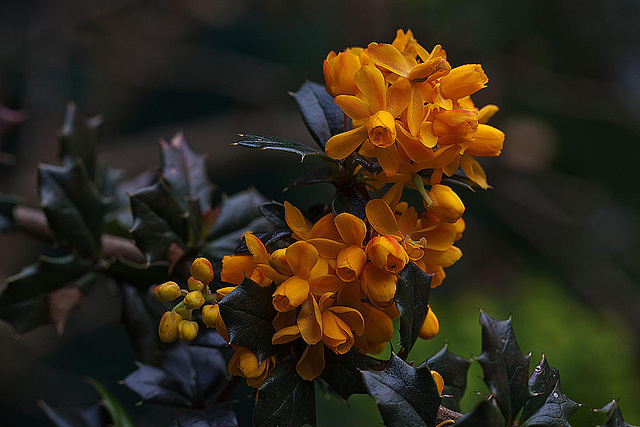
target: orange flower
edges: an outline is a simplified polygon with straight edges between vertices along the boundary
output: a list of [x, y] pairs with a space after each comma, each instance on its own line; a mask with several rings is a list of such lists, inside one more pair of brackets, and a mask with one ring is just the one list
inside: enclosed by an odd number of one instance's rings
[[383, 269], [390, 273], [397, 274], [401, 271], [409, 260], [409, 258], [405, 250], [396, 239], [388, 235], [373, 237], [367, 245], [366, 250], [368, 257], [378, 268]]
[[235, 351], [229, 362], [228, 370], [231, 375], [240, 376], [246, 379], [247, 385], [252, 387], [259, 388], [274, 368], [276, 361], [276, 355], [272, 356], [258, 363], [258, 359], [254, 353], [243, 347], [235, 347]]
[[461, 200], [457, 195], [450, 187], [439, 184], [435, 184], [428, 193], [429, 197], [434, 203], [430, 206], [426, 206], [428, 210], [443, 221], [450, 223], [454, 223], [460, 219], [465, 209], [464, 205]]
[[349, 48], [344, 51], [337, 54], [333, 51], [328, 54], [323, 64], [323, 71], [325, 79], [327, 92], [334, 97], [338, 95], [357, 95], [358, 89], [354, 80], [354, 75], [361, 67], [370, 61], [363, 48]]
[[429, 310], [426, 317], [420, 332], [419, 333], [419, 337], [423, 339], [430, 339], [436, 336], [439, 331], [439, 322], [433, 310], [429, 306]]
[[439, 82], [442, 93], [445, 97], [454, 100], [470, 95], [485, 87], [488, 79], [480, 64], [467, 64], [452, 69], [448, 75], [441, 78]]
[[354, 281], [360, 274], [366, 262], [366, 254], [362, 247], [364, 241], [367, 233], [366, 225], [361, 219], [348, 213], [340, 213], [334, 220], [338, 232], [344, 241], [348, 246], [339, 253], [337, 257], [336, 273], [343, 281], [348, 282]]

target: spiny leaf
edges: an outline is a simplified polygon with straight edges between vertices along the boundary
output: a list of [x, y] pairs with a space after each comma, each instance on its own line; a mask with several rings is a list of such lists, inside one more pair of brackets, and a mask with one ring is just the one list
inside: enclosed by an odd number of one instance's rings
[[246, 134], [241, 135], [241, 140], [234, 143], [231, 145], [238, 145], [246, 147], [285, 152], [295, 154], [301, 156], [302, 162], [306, 156], [318, 157], [330, 161], [334, 161], [321, 151], [298, 142], [276, 137], [256, 135]]
[[501, 427], [505, 424], [504, 419], [494, 399], [484, 399], [469, 412], [455, 422], [455, 427]]
[[149, 262], [168, 259], [168, 251], [172, 245], [184, 245], [189, 235], [185, 212], [177, 202], [167, 185], [161, 180], [155, 184], [141, 189], [130, 195], [131, 206], [134, 218], [134, 222], [131, 232], [138, 246], [144, 253]]
[[186, 198], [198, 201], [201, 211], [204, 212], [210, 209], [212, 186], [207, 176], [204, 156], [198, 155], [193, 151], [181, 132], [179, 132], [168, 142], [161, 138], [160, 142], [162, 161], [162, 172], [165, 180], [173, 190], [177, 200], [182, 204]]
[[317, 183], [329, 183], [333, 182], [333, 173], [332, 169], [328, 166], [325, 166], [312, 170], [306, 173], [287, 185], [287, 187], [282, 191], [286, 191], [292, 188]]
[[106, 272], [118, 280], [124, 281], [132, 285], [140, 292], [145, 292], [151, 285], [160, 283], [165, 281], [169, 275], [169, 265], [167, 262], [159, 261], [152, 264], [138, 264], [119, 256], [107, 267]]
[[50, 165], [41, 165], [38, 170], [38, 187], [40, 202], [48, 220], [50, 226], [61, 246], [71, 250], [75, 250], [86, 256], [96, 255], [100, 248], [104, 216], [108, 208], [109, 203], [98, 191], [94, 183], [90, 180], [82, 163], [75, 162], [62, 167]]
[[432, 275], [426, 273], [419, 268], [416, 264], [409, 262], [403, 269], [398, 276], [396, 296], [396, 302], [397, 308], [400, 314], [400, 338], [404, 353], [408, 354], [412, 348], [419, 335], [428, 311], [428, 300]]
[[120, 402], [101, 384], [93, 378], [88, 378], [89, 382], [99, 394], [105, 407], [109, 414], [112, 422], [115, 427], [136, 427]]
[[158, 364], [161, 344], [157, 334], [158, 328], [158, 320], [161, 316], [163, 311], [163, 306], [159, 304], [155, 300], [148, 292], [142, 293], [132, 285], [126, 282], [119, 285], [122, 293], [122, 307], [121, 322], [125, 328], [130, 341], [136, 353], [136, 360], [149, 364]]
[[89, 175], [93, 180], [96, 170], [96, 165], [95, 146], [99, 138], [100, 128], [103, 122], [102, 116], [96, 116], [85, 120], [78, 112], [75, 103], [69, 102], [67, 105], [62, 127], [58, 132], [59, 146], [59, 156], [65, 163], [72, 162], [79, 158], [85, 165]]
[[355, 193], [355, 191], [336, 190], [334, 197], [332, 200], [331, 205], [332, 210], [335, 215], [339, 215], [341, 213], [349, 213], [359, 218], [364, 219], [366, 216], [365, 209], [366, 205], [366, 201]]
[[389, 362], [376, 359], [353, 350], [339, 356], [325, 346], [325, 367], [320, 377], [327, 382], [333, 389], [337, 393], [346, 401], [353, 394], [366, 394], [367, 390], [364, 385], [361, 372], [365, 370], [374, 370], [378, 371], [383, 370]]
[[602, 408], [594, 410], [592, 411], [605, 414], [607, 417], [605, 423], [598, 427], [636, 427], [626, 422], [623, 417], [620, 409], [615, 398]]
[[254, 427], [282, 426], [297, 427], [305, 424], [316, 425], [315, 394], [313, 381], [306, 381], [299, 377], [296, 371], [296, 362], [291, 358], [278, 362], [273, 371], [260, 388], [254, 412]]
[[452, 396], [443, 398], [442, 405], [454, 411], [460, 411], [460, 400], [466, 388], [467, 378], [467, 374], [471, 361], [463, 358], [450, 352], [446, 343], [444, 347], [427, 361], [429, 368], [438, 372], [443, 378], [444, 382], [443, 395]]
[[435, 383], [428, 367], [416, 368], [408, 364], [393, 353], [385, 371], [363, 371], [362, 376], [366, 388], [377, 404], [385, 424], [390, 427], [399, 426], [435, 426], [441, 399]]
[[285, 209], [283, 204], [278, 202], [273, 201], [271, 202], [266, 202], [261, 204], [259, 208], [263, 216], [272, 223], [278, 228], [288, 228], [285, 218]]
[[543, 354], [540, 362], [529, 377], [528, 384], [530, 396], [525, 402], [521, 418], [521, 420], [525, 420], [535, 413], [538, 409], [542, 407], [549, 396], [551, 394], [560, 378], [558, 370], [550, 366]]
[[12, 324], [18, 333], [22, 333], [40, 326], [55, 322], [63, 322], [60, 311], [56, 311], [53, 317], [50, 297], [53, 292], [66, 286], [76, 287], [86, 292], [93, 281], [94, 275], [90, 264], [72, 255], [56, 258], [41, 257], [40, 261], [27, 267], [19, 273], [7, 279], [7, 286], [0, 296], [0, 318]]
[[528, 372], [530, 355], [524, 356], [520, 349], [512, 329], [511, 320], [497, 321], [481, 311], [480, 318], [480, 323], [482, 327], [482, 353], [477, 359], [482, 366], [484, 374], [484, 379], [495, 398], [498, 405], [508, 424], [512, 423], [529, 395], [528, 385]]
[[580, 405], [572, 400], [562, 393], [560, 383], [560, 379], [558, 378], [552, 391], [547, 397], [544, 403], [534, 414], [527, 418], [521, 417], [519, 424], [525, 427], [563, 426], [570, 427], [569, 418], [578, 408]]
[[291, 93], [298, 105], [304, 122], [307, 128], [320, 147], [324, 149], [327, 141], [332, 136], [345, 131], [344, 126], [345, 115], [341, 109], [335, 104], [332, 96], [328, 94], [323, 86], [314, 82], [305, 82], [297, 92]]
[[224, 297], [220, 302], [220, 313], [228, 329], [231, 344], [244, 347], [252, 351], [257, 356], [259, 363], [276, 352], [276, 347], [270, 342], [275, 332], [272, 322], [277, 312], [272, 304], [273, 286], [261, 287], [246, 276], [242, 283]]
[[219, 212], [215, 222], [207, 238], [207, 242], [236, 231], [244, 229], [254, 220], [263, 216], [258, 206], [268, 201], [265, 197], [252, 187], [248, 189], [229, 196], [224, 197], [220, 205]]

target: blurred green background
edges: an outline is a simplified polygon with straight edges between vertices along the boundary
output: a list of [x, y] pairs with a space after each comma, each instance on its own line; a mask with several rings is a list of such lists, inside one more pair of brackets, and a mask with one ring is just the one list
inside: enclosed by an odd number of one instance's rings
[[[467, 230], [459, 244], [465, 255], [449, 272], [445, 283], [431, 294], [431, 303], [441, 322], [440, 335], [416, 346], [410, 357], [420, 363], [448, 342], [452, 351], [466, 357], [480, 354], [479, 307], [499, 320], [512, 315], [516, 334], [523, 352], [532, 352], [532, 370], [544, 352], [551, 364], [560, 370], [564, 393], [583, 404], [571, 421], [578, 426], [603, 421], [587, 410], [605, 405], [615, 394], [628, 422], [640, 425], [640, 205], [636, 161], [640, 156], [640, 5], [634, 0], [604, 2], [534, 1], [392, 1], [128, 0], [40, 1], [0, 2], [0, 98], [9, 108], [25, 110], [29, 120], [3, 134], [0, 192], [19, 194], [27, 205], [37, 206], [35, 169], [39, 163], [57, 163], [56, 130], [60, 127], [66, 102], [73, 99], [85, 115], [103, 114], [106, 120], [100, 149], [111, 163], [131, 176], [159, 165], [158, 137], [167, 139], [180, 129], [196, 150], [207, 153], [211, 180], [229, 194], [253, 185], [269, 197], [283, 202], [285, 197], [303, 208], [332, 196], [329, 186], [280, 192], [295, 177], [317, 165], [313, 160], [300, 164], [297, 158], [228, 146], [240, 132], [274, 135], [312, 144], [287, 91], [295, 91], [305, 80], [322, 81], [322, 62], [329, 51], [393, 40], [397, 28], [411, 29], [424, 47], [442, 44], [452, 66], [480, 62], [490, 79], [488, 87], [474, 96], [477, 105], [496, 103], [501, 109], [491, 122], [507, 134], [502, 157], [482, 160], [494, 189], [479, 193], [459, 191], [467, 207]], [[93, 289], [83, 308], [73, 313], [61, 338], [52, 327], [42, 328], [16, 339], [9, 325], [0, 324], [0, 408], [7, 425], [48, 425], [35, 403], [40, 397], [53, 405], [85, 401], [92, 392], [82, 377], [94, 376], [125, 402], [140, 425], [158, 425], [167, 413], [145, 405], [135, 408], [136, 396], [116, 383], [132, 371], [134, 355], [124, 332], [116, 323], [120, 310], [117, 296], [104, 284]], [[371, 425], [381, 421], [374, 406], [367, 397], [352, 397], [349, 408], [336, 396], [328, 401], [318, 393], [319, 425]], [[35, 260], [43, 244], [14, 232], [0, 237], [0, 274], [6, 278]], [[473, 364], [463, 407], [469, 410], [485, 390], [478, 364]]]

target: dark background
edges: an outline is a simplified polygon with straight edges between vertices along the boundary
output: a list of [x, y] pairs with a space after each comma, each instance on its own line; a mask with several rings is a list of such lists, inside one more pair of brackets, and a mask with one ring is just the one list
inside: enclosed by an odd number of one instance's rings
[[[36, 168], [39, 163], [57, 163], [56, 135], [68, 100], [74, 100], [85, 115], [103, 114], [106, 119], [100, 151], [129, 177], [159, 164], [158, 138], [168, 139], [181, 129], [196, 151], [207, 153], [211, 180], [228, 194], [253, 186], [272, 199], [292, 201], [303, 208], [331, 197], [329, 186], [280, 192], [287, 183], [316, 164], [313, 159], [301, 164], [296, 157], [228, 146], [240, 132], [273, 135], [312, 144], [288, 91], [295, 91], [306, 79], [322, 82], [322, 62], [329, 51], [393, 40], [397, 28], [410, 29], [426, 49], [442, 43], [452, 66], [480, 62], [490, 79], [488, 87], [474, 96], [477, 106], [495, 102], [501, 109], [491, 122], [507, 134], [502, 157], [482, 160], [493, 189], [477, 193], [459, 190], [466, 205], [467, 232], [459, 244], [465, 256], [449, 271], [445, 284], [432, 293], [431, 304], [441, 321], [441, 332], [434, 340], [421, 343], [410, 356], [420, 362], [438, 350], [447, 339], [451, 350], [466, 357], [480, 354], [479, 307], [500, 320], [512, 316], [522, 351], [532, 353], [532, 368], [543, 353], [560, 370], [565, 394], [584, 405], [571, 420], [577, 425], [602, 421], [586, 410], [603, 406], [615, 394], [629, 423], [640, 424], [640, 285], [640, 202], [636, 164], [640, 156], [640, 3], [632, 0], [604, 2], [542, 1], [317, 1], [185, 0], [163, 1], [112, 0], [0, 2], [0, 97], [7, 107], [25, 110], [29, 120], [3, 135], [0, 192], [19, 194], [26, 205], [37, 206]], [[152, 425], [154, 407], [133, 407], [137, 397], [116, 382], [132, 371], [135, 355], [119, 325], [119, 299], [105, 283], [94, 288], [83, 308], [73, 313], [62, 338], [46, 326], [16, 339], [9, 325], [0, 324], [0, 409], [10, 425], [48, 425], [34, 402], [41, 398], [53, 405], [86, 401], [93, 391], [82, 379], [95, 376], [120, 398], [140, 425]], [[353, 397], [350, 410], [336, 397], [327, 402], [319, 396], [319, 424], [344, 423], [368, 425], [380, 419], [368, 397]], [[15, 233], [0, 236], [0, 274], [6, 278], [36, 260], [43, 243]], [[470, 386], [463, 404], [468, 410], [478, 398], [472, 391], [486, 392], [477, 365], [469, 375]]]

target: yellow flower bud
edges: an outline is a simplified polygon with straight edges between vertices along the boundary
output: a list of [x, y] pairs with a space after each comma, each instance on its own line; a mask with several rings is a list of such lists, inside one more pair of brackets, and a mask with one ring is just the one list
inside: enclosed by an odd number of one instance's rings
[[270, 256], [269, 261], [270, 266], [274, 268], [278, 273], [288, 277], [292, 276], [293, 272], [289, 266], [286, 260], [286, 248], [276, 249]]
[[337, 54], [331, 50], [323, 64], [323, 70], [325, 78], [327, 92], [334, 97], [338, 95], [355, 95], [359, 92], [354, 79], [355, 74], [360, 68], [360, 67], [368, 62], [368, 57], [364, 54], [362, 48], [351, 48]]
[[465, 210], [464, 204], [455, 192], [448, 186], [440, 184], [435, 184], [428, 193], [429, 198], [434, 202], [434, 205], [426, 206], [429, 211], [445, 222], [450, 223], [454, 223], [460, 219]]
[[187, 283], [189, 291], [202, 291], [204, 288], [204, 284], [200, 281], [192, 277], [188, 277]]
[[470, 146], [466, 149], [465, 154], [484, 157], [489, 156], [496, 156], [500, 155], [504, 143], [505, 135], [503, 132], [491, 126], [483, 124], [480, 124]]
[[339, 253], [337, 259], [336, 273], [342, 281], [349, 282], [354, 281], [360, 274], [366, 262], [366, 254], [360, 247], [353, 245], [346, 248]]
[[266, 378], [271, 372], [275, 364], [276, 357], [272, 356], [259, 363], [255, 354], [249, 350], [243, 347], [236, 347], [234, 353], [229, 362], [228, 370], [231, 375], [240, 376], [246, 378], [248, 385], [256, 388], [260, 387]]
[[437, 317], [433, 311], [429, 306], [429, 310], [419, 334], [419, 337], [423, 339], [430, 339], [436, 336], [439, 331], [439, 323]]
[[444, 386], [444, 381], [442, 377], [437, 371], [433, 370], [430, 370], [431, 374], [437, 387], [437, 388], [439, 395], [442, 395], [443, 390]]
[[457, 144], [470, 141], [475, 134], [478, 128], [478, 118], [477, 112], [465, 110], [443, 110], [435, 113], [435, 121], [433, 122], [432, 129], [434, 135], [438, 136], [438, 144], [443, 145]]
[[382, 236], [377, 236], [371, 239], [366, 248], [366, 252], [369, 258], [377, 267], [385, 270], [390, 273], [397, 274], [401, 271], [409, 260], [407, 253], [400, 243], [392, 235], [384, 235]]
[[187, 320], [181, 320], [178, 324], [178, 334], [180, 339], [186, 341], [191, 341], [197, 336], [199, 328], [198, 324], [196, 322]]
[[169, 281], [155, 287], [154, 292], [154, 297], [159, 301], [171, 301], [177, 298], [181, 295], [181, 290], [178, 284], [172, 281]]
[[215, 328], [220, 314], [218, 304], [213, 304], [211, 305], [206, 305], [202, 307], [202, 319], [206, 326], [211, 328]]
[[181, 315], [173, 311], [166, 311], [163, 315], [160, 321], [158, 332], [159, 337], [161, 341], [168, 343], [175, 341], [178, 337], [178, 326], [179, 322], [183, 320]]
[[190, 309], [199, 309], [204, 304], [205, 300], [203, 294], [199, 291], [190, 291], [185, 297], [183, 302], [186, 307]]
[[200, 257], [195, 259], [191, 266], [190, 271], [191, 275], [197, 280], [198, 280], [204, 284], [209, 284], [213, 279], [214, 275], [212, 265], [206, 258]]
[[447, 98], [454, 100], [470, 95], [485, 87], [488, 79], [480, 64], [467, 64], [451, 69], [450, 73], [440, 79], [441, 90], [443, 95]]

